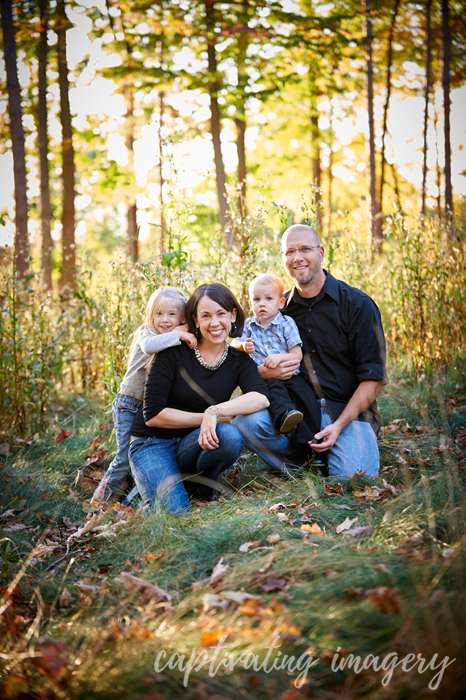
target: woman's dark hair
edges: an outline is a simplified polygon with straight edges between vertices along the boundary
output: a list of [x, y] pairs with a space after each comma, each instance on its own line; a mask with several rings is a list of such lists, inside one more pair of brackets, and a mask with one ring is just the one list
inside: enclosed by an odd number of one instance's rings
[[236, 298], [230, 290], [224, 285], [220, 283], [206, 283], [199, 286], [190, 297], [185, 308], [185, 315], [189, 331], [195, 335], [197, 330], [194, 319], [197, 315], [197, 309], [199, 302], [202, 297], [207, 296], [212, 300], [218, 304], [224, 309], [229, 312], [237, 311], [236, 318], [232, 325], [232, 329], [229, 335], [233, 338], [242, 336], [245, 319], [245, 314]]

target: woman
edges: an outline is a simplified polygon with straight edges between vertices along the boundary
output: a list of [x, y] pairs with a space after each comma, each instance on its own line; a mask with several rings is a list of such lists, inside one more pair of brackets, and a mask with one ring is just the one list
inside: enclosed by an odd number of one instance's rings
[[[241, 335], [244, 323], [244, 313], [233, 294], [223, 284], [213, 283], [199, 286], [188, 300], [185, 311], [189, 331], [195, 334], [199, 346], [193, 350], [184, 344], [164, 350], [157, 355], [150, 368], [146, 381], [143, 406], [135, 416], [129, 453], [132, 473], [143, 500], [148, 506], [153, 503], [157, 495], [162, 495], [171, 512], [183, 512], [189, 508], [188, 492], [199, 498], [213, 501], [214, 495], [212, 485], [221, 473], [236, 461], [243, 447], [243, 439], [237, 428], [229, 423], [233, 417], [252, 413], [268, 407], [267, 390], [253, 360], [247, 355], [231, 348], [226, 341], [227, 336], [236, 337]], [[244, 392], [240, 397], [229, 399], [237, 386]]]

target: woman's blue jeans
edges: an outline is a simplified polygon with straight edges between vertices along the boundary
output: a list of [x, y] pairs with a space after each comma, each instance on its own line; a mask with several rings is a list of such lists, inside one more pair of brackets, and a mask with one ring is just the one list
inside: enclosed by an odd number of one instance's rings
[[131, 442], [129, 452], [131, 470], [143, 502], [148, 506], [153, 505], [157, 497], [162, 498], [172, 514], [186, 511], [190, 505], [188, 493], [205, 500], [212, 500], [214, 496], [213, 486], [222, 472], [232, 466], [239, 456], [244, 444], [243, 437], [237, 428], [230, 424], [220, 423], [215, 427], [220, 446], [213, 450], [203, 450], [198, 443], [200, 429], [196, 429], [183, 438], [161, 439], [153, 437], [148, 439], [138, 438]]

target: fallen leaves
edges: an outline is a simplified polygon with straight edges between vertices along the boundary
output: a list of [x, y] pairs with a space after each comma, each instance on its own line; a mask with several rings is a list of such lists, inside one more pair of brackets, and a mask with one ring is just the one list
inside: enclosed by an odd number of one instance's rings
[[350, 529], [355, 522], [357, 521], [359, 516], [356, 517], [352, 519], [348, 517], [341, 523], [337, 526], [336, 531], [337, 535], [345, 531]]
[[323, 489], [324, 487], [324, 493], [328, 496], [338, 496], [342, 494], [344, 489], [343, 485], [340, 483], [336, 483], [328, 485], [324, 482]]
[[38, 668], [39, 672], [44, 675], [49, 677], [52, 681], [61, 686], [66, 686], [70, 673], [68, 665], [69, 661], [66, 651], [67, 645], [66, 641], [57, 639], [57, 641], [49, 637], [42, 638], [44, 639], [39, 639], [35, 646], [35, 651], [40, 653], [40, 656], [31, 659], [31, 663]]
[[306, 523], [301, 525], [300, 529], [305, 532], [314, 535], [324, 535], [325, 533], [320, 527], [317, 522], [315, 522], [311, 525], [310, 525]]
[[229, 568], [229, 565], [223, 563], [223, 558], [222, 556], [215, 566], [212, 572], [209, 582], [212, 587], [214, 587], [221, 583], [225, 574]]
[[121, 572], [114, 580], [125, 585], [129, 593], [136, 593], [140, 591], [143, 602], [146, 602], [155, 596], [159, 598], [164, 598], [168, 601], [172, 601], [172, 597], [168, 592], [161, 588], [142, 579], [125, 572]]
[[241, 545], [240, 544], [239, 551], [245, 553], [246, 553], [258, 548], [262, 543], [262, 541], [260, 540], [251, 540], [253, 541], [246, 542]]
[[348, 596], [355, 597], [358, 601], [363, 601], [370, 600], [377, 609], [384, 614], [400, 614], [400, 601], [397, 589], [393, 589], [383, 586], [371, 589], [365, 589], [361, 587], [352, 587], [344, 590]]
[[70, 431], [63, 431], [56, 437], [55, 442], [56, 443], [58, 443], [72, 436], [74, 432]]
[[289, 586], [290, 582], [289, 578], [285, 576], [281, 577], [277, 577], [273, 572], [267, 574], [264, 583], [258, 585], [267, 593], [273, 593], [278, 592], [285, 589]]
[[269, 544], [275, 544], [280, 541], [280, 536], [278, 533], [274, 533], [272, 534], [267, 536], [265, 539]]
[[103, 509], [102, 511], [97, 512], [80, 528], [76, 532], [71, 534], [67, 539], [67, 543], [71, 543], [74, 539], [78, 539], [95, 528], [101, 521], [105, 517], [106, 513]]

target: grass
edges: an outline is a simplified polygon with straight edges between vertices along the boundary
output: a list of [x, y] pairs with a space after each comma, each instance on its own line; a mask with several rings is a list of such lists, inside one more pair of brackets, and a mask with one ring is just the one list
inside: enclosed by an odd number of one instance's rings
[[[466, 440], [458, 429], [466, 425], [466, 363], [458, 363], [428, 377], [396, 371], [380, 402], [385, 427], [380, 438], [381, 474], [374, 480], [361, 475], [342, 483], [342, 492], [330, 495], [336, 484], [308, 472], [286, 481], [267, 471], [259, 460], [246, 454], [225, 478], [231, 492], [210, 505], [194, 505], [188, 514], [177, 518], [158, 508], [148, 513], [111, 507], [99, 524], [117, 536], [96, 530], [66, 544], [72, 532], [89, 518], [89, 477], [101, 475], [115, 448], [111, 422], [97, 398], [70, 397], [63, 406], [56, 406], [53, 427], [44, 439], [4, 440], [0, 505], [0, 562], [3, 590], [23, 571], [11, 604], [0, 619], [0, 667], [4, 698], [189, 699], [248, 698], [294, 700], [309, 698], [462, 697], [466, 598], [464, 590], [466, 507], [465, 488]], [[232, 672], [222, 668], [212, 676], [207, 665], [193, 669], [183, 685], [184, 672], [176, 668], [153, 669], [159, 652], [213, 656], [218, 640], [226, 635], [224, 646], [233, 661], [250, 652], [263, 662], [272, 639], [279, 644], [270, 658], [278, 659], [277, 651], [313, 664], [301, 689], [293, 685], [299, 671], [245, 668], [239, 661]], [[433, 667], [420, 674], [417, 667], [355, 671], [349, 655], [386, 657], [390, 654], [421, 654]], [[145, 599], [116, 579], [124, 571], [169, 592]], [[336, 533], [339, 524], [358, 517], [352, 527], [366, 527], [360, 535]], [[219, 559], [227, 568], [217, 586], [208, 582]], [[40, 543], [53, 548], [49, 554], [28, 561], [28, 554]], [[238, 551], [242, 543], [260, 539], [260, 546], [248, 552]], [[227, 603], [221, 592], [243, 593], [243, 600]], [[38, 668], [27, 655], [36, 649], [43, 651]], [[277, 503], [293, 506], [293, 501], [304, 505], [270, 511]], [[73, 434], [57, 443], [55, 438], [64, 430]], [[274, 545], [265, 539], [274, 533], [281, 537]], [[456, 660], [442, 671], [444, 657]], [[289, 515], [291, 522], [282, 522], [277, 514]], [[315, 526], [312, 532], [301, 531], [301, 525]], [[208, 609], [212, 600], [222, 606]]]

